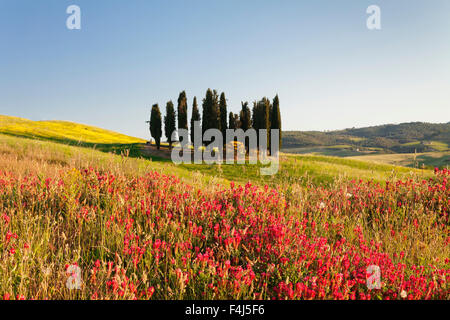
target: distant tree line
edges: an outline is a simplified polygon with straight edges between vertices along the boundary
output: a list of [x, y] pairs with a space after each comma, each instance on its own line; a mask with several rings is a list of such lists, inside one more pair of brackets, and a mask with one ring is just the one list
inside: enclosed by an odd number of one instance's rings
[[[194, 121], [201, 121], [202, 136], [209, 129], [217, 129], [221, 131], [224, 139], [223, 144], [226, 144], [226, 129], [241, 129], [244, 131], [253, 128], [257, 130], [262, 129], [267, 129], [268, 139], [268, 148], [270, 151], [270, 129], [280, 129], [279, 144], [281, 148], [281, 120], [279, 99], [277, 94], [272, 101], [265, 97], [258, 101], [254, 101], [252, 110], [248, 107], [248, 102], [241, 102], [241, 109], [238, 115], [227, 111], [227, 100], [223, 91], [219, 96], [218, 91], [208, 89], [202, 103], [202, 115], [200, 115], [196, 96], [193, 99], [192, 111], [190, 125], [191, 130], [190, 133], [191, 141], [194, 145]], [[182, 91], [179, 95], [177, 102], [178, 104], [176, 112], [172, 101], [167, 102], [166, 107], [166, 111], [163, 122], [158, 104], [153, 104], [150, 119], [150, 132], [155, 141], [157, 147], [159, 150], [162, 136], [162, 125], [164, 122], [164, 133], [170, 148], [172, 148], [172, 134], [177, 130], [176, 125], [176, 120], [178, 120], [178, 129], [184, 129], [188, 130], [188, 109], [186, 92]], [[193, 145], [197, 148], [201, 147]]]

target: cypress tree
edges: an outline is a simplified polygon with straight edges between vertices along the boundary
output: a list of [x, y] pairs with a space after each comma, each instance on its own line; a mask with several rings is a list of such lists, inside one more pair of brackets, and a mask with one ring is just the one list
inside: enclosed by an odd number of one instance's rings
[[270, 102], [268, 98], [264, 98], [257, 102], [254, 102], [252, 118], [252, 124], [253, 128], [257, 131], [258, 143], [258, 147], [260, 142], [259, 139], [259, 129], [267, 129], [267, 139], [271, 138], [269, 132], [270, 128], [270, 124], [269, 120], [270, 114]]
[[[242, 109], [240, 113], [240, 128], [244, 131], [246, 131], [251, 128], [252, 124], [251, 116], [251, 112], [248, 106], [248, 102], [242, 102]], [[249, 145], [248, 138], [246, 138], [245, 141], [245, 147], [248, 154], [249, 151]]]
[[207, 129], [211, 128], [211, 117], [213, 101], [213, 94], [211, 89], [208, 89], [205, 98], [203, 99], [202, 108], [202, 134], [204, 134]]
[[242, 102], [242, 108], [240, 114], [240, 128], [244, 130], [245, 131], [252, 127], [252, 123], [251, 116], [251, 112], [248, 106], [248, 102]]
[[234, 119], [235, 117], [234, 123], [235, 121], [236, 129], [237, 129], [241, 128], [241, 124], [240, 119], [238, 114], [234, 114]]
[[267, 98], [263, 98], [261, 102], [261, 121], [262, 129], [267, 129], [267, 144], [266, 149], [268, 149], [270, 145], [270, 114], [271, 104], [269, 99]]
[[187, 102], [186, 93], [187, 92], [183, 91], [179, 94], [178, 101], [178, 106], [177, 110], [178, 114], [177, 113], [178, 119], [178, 128], [181, 129], [188, 129], [188, 123], [187, 106]]
[[[192, 114], [191, 119], [191, 133], [190, 131], [191, 137], [191, 142], [194, 143], [194, 121], [199, 121], [201, 120], [200, 113], [198, 108], [197, 99], [198, 98], [194, 97], [193, 104]], [[196, 147], [198, 147], [197, 145]]]
[[[238, 115], [237, 115], [232, 112], [230, 112], [229, 115], [229, 129], [233, 129], [234, 130], [238, 129]], [[238, 140], [237, 139], [235, 136], [234, 141]], [[224, 136], [226, 142], [226, 135], [225, 137]]]
[[221, 130], [221, 117], [219, 103], [219, 96], [216, 90], [213, 90], [213, 105], [211, 118], [212, 122], [212, 128], [216, 129]]
[[277, 94], [273, 100], [271, 116], [270, 123], [272, 124], [270, 125], [271, 129], [279, 129], [279, 148], [281, 149], [282, 138], [281, 121], [280, 109], [279, 102], [279, 98]]
[[150, 129], [151, 135], [155, 140], [156, 145], [158, 150], [160, 149], [160, 144], [162, 133], [162, 124], [161, 115], [158, 104], [154, 104], [152, 107], [150, 119]]
[[255, 129], [257, 133], [257, 146], [259, 146], [259, 133], [258, 135], [259, 129], [263, 128], [262, 127], [261, 122], [261, 106], [260, 102], [253, 101], [252, 116], [252, 125], [253, 129]]
[[166, 115], [164, 118], [165, 133], [167, 140], [169, 143], [169, 147], [171, 150], [173, 141], [172, 140], [172, 134], [176, 129], [176, 116], [174, 108], [172, 101], [168, 101], [166, 107]]
[[229, 129], [233, 129], [233, 130], [237, 129], [236, 119], [234, 114], [235, 113], [231, 112], [229, 114]]
[[227, 121], [227, 105], [225, 95], [223, 91], [220, 96], [219, 108], [220, 112], [220, 127], [223, 137], [223, 144], [227, 143], [226, 142], [226, 129], [228, 128]]
[[202, 121], [202, 133], [204, 134], [206, 130], [214, 128], [219, 129], [218, 101], [217, 92], [210, 89], [208, 89], [202, 105], [203, 110]]

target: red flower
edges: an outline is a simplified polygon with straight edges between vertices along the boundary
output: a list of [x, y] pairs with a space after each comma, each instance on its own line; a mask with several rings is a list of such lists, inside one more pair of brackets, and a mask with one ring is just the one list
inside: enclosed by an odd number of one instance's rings
[[152, 286], [148, 288], [147, 291], [148, 298], [151, 298], [153, 295], [155, 291], [154, 287]]

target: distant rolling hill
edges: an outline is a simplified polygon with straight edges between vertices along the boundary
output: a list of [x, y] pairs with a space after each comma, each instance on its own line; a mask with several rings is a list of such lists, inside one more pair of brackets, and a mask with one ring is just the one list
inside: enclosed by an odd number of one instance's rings
[[450, 122], [437, 124], [418, 122], [393, 124], [361, 128], [354, 128], [336, 131], [321, 132], [317, 131], [283, 131], [282, 151], [289, 153], [304, 154], [314, 154], [345, 157], [356, 157], [364, 159], [408, 166], [418, 166], [422, 164], [429, 166], [445, 166], [450, 164]]

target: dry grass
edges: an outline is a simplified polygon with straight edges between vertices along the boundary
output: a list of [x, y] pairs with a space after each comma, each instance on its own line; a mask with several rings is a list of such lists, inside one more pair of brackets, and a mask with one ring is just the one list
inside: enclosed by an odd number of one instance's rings
[[[233, 203], [233, 192], [228, 190], [229, 181], [210, 174], [175, 166], [171, 163], [129, 158], [88, 149], [46, 142], [2, 136], [0, 140], [1, 193], [0, 200], [0, 233], [4, 238], [9, 233], [18, 237], [0, 244], [0, 294], [39, 299], [88, 299], [92, 298], [115, 299], [149, 298], [154, 289], [153, 299], [212, 299], [296, 298], [288, 293], [277, 296], [276, 288], [284, 283], [306, 283], [306, 276], [318, 276], [317, 260], [343, 256], [353, 250], [363, 257], [368, 254], [364, 248], [368, 245], [373, 255], [385, 253], [393, 264], [384, 266], [383, 272], [398, 272], [406, 279], [415, 274], [412, 266], [424, 266], [423, 277], [429, 283], [437, 281], [439, 290], [429, 295], [417, 293], [414, 285], [386, 279], [382, 292], [368, 292], [363, 283], [355, 288], [359, 299], [370, 293], [373, 298], [396, 297], [405, 288], [412, 297], [447, 298], [449, 269], [448, 186], [441, 183], [421, 186], [422, 176], [399, 170], [404, 180], [412, 179], [406, 185], [400, 184], [386, 193], [382, 187], [364, 182], [351, 182], [343, 176], [329, 181], [328, 187], [321, 187], [307, 179], [301, 183], [282, 174], [275, 183], [278, 205], [271, 205], [273, 197], [261, 187], [243, 192], [241, 205], [249, 212], [237, 220], [237, 207], [228, 209], [225, 215], [215, 209], [205, 209], [205, 205]], [[287, 157], [283, 168], [291, 168], [294, 178], [298, 169], [306, 165], [316, 176], [331, 175], [346, 169], [355, 176], [378, 172], [381, 179], [389, 174], [391, 167], [324, 157]], [[230, 226], [229, 232], [260, 232], [262, 237], [268, 232], [261, 228], [268, 227], [274, 234], [262, 248], [268, 254], [267, 261], [250, 238], [239, 245], [228, 247], [214, 239], [214, 224], [220, 222]], [[243, 267], [243, 281], [250, 274], [246, 267], [250, 260], [255, 276], [253, 285], [242, 284], [239, 290], [229, 287], [234, 280], [232, 274], [218, 276], [209, 265], [195, 259], [195, 246], [204, 254], [209, 251], [214, 263], [222, 267], [228, 259], [235, 268]], [[150, 247], [135, 265], [136, 256], [126, 254], [126, 243], [133, 234], [141, 238], [135, 244], [143, 248], [145, 241], [165, 241], [174, 246], [189, 241], [193, 247], [171, 251], [156, 259], [159, 253]], [[81, 267], [83, 283], [81, 290], [67, 290], [66, 264], [76, 263]], [[178, 182], [177, 178], [145, 177], [151, 171], [175, 175], [186, 183]], [[311, 263], [285, 264], [282, 259], [289, 258], [292, 263], [308, 252]], [[114, 283], [132, 285], [137, 289], [113, 290], [107, 284]], [[344, 272], [338, 264], [328, 271], [330, 279]], [[342, 252], [330, 249], [344, 237], [347, 241]], [[266, 281], [261, 274], [274, 267], [279, 271]], [[245, 165], [238, 174], [232, 170], [223, 174], [228, 177], [242, 175], [242, 169], [253, 170]], [[328, 240], [329, 248], [315, 247], [321, 238]], [[323, 298], [335, 298], [326, 284]], [[204, 227], [200, 235], [195, 234], [193, 225]], [[343, 298], [350, 298], [352, 293], [343, 289]], [[308, 221], [300, 233], [297, 223], [304, 223]], [[278, 250], [276, 255], [266, 250], [272, 247]], [[305, 247], [303, 235], [312, 243]], [[364, 270], [364, 265], [356, 265], [354, 270]], [[96, 168], [90, 174], [82, 173], [89, 168]], [[114, 271], [108, 271], [109, 262], [114, 264]], [[179, 281], [185, 277], [192, 279], [187, 283]], [[224, 233], [223, 237], [233, 239], [232, 234]], [[188, 254], [192, 257], [186, 265], [185, 260]], [[133, 217], [129, 229], [126, 222]], [[13, 244], [16, 253], [10, 253]], [[199, 272], [205, 275], [193, 278]], [[377, 250], [372, 243], [381, 245]], [[398, 263], [406, 267], [398, 269]], [[110, 188], [116, 190], [110, 195]]]
[[424, 165], [428, 167], [448, 167], [450, 164], [450, 152], [446, 151], [447, 152], [436, 152], [418, 153], [416, 154], [412, 153], [390, 154], [367, 155], [361, 156], [350, 157], [350, 159], [360, 160], [365, 161], [372, 161], [378, 163], [382, 163], [391, 165], [420, 168]]

